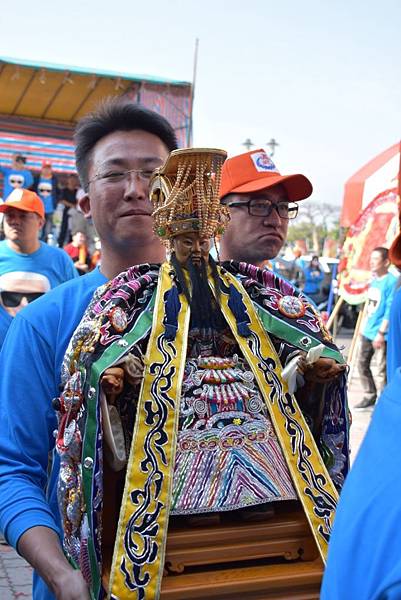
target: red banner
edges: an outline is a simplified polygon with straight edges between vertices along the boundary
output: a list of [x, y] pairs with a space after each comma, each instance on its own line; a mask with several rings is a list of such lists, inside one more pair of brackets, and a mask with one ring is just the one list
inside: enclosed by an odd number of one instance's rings
[[399, 230], [399, 197], [396, 188], [379, 194], [365, 209], [350, 228], [343, 247], [342, 258], [339, 265], [339, 295], [350, 304], [358, 304], [366, 301], [366, 293], [371, 277], [371, 273], [369, 264], [371, 252], [377, 247], [381, 246], [389, 248]]

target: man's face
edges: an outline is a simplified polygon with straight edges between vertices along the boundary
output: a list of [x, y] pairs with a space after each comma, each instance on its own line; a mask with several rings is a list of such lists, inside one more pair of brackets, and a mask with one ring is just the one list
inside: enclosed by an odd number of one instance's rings
[[370, 267], [372, 274], [378, 275], [382, 274], [388, 270], [389, 262], [387, 259], [383, 259], [382, 255], [380, 251], [372, 251], [370, 258]]
[[41, 175], [46, 178], [51, 178], [52, 176], [52, 167], [50, 166], [43, 166], [41, 171]]
[[74, 244], [79, 247], [86, 244], [86, 236], [84, 233], [80, 232], [76, 232], [73, 236], [72, 239]]
[[173, 240], [173, 248], [178, 261], [183, 267], [190, 258], [193, 264], [199, 267], [203, 258], [207, 264], [210, 247], [210, 239], [202, 238], [196, 233], [186, 233], [175, 236]]
[[36, 299], [45, 293], [50, 290], [50, 284], [48, 280], [45, 276], [35, 273], [27, 272], [12, 272], [0, 276], [0, 304], [12, 318], [23, 308], [29, 303]]
[[39, 215], [35, 213], [13, 208], [8, 208], [4, 214], [4, 232], [6, 239], [16, 243], [25, 243], [30, 242], [38, 238], [38, 233], [43, 225], [43, 221]]
[[[92, 152], [89, 168], [89, 190], [79, 203], [84, 213], [92, 216], [95, 227], [104, 246], [119, 250], [126, 255], [130, 247], [140, 247], [151, 242], [158, 243], [152, 229], [152, 207], [149, 197], [149, 181], [151, 172], [165, 161], [169, 153], [167, 147], [156, 135], [140, 130], [116, 131], [99, 140]], [[137, 170], [141, 173], [124, 173], [129, 170]]]
[[69, 174], [67, 180], [67, 187], [68, 189], [73, 191], [78, 189], [79, 187], [79, 182], [78, 177], [74, 174]]
[[253, 264], [259, 264], [266, 260], [276, 257], [286, 240], [288, 225], [288, 219], [281, 218], [276, 209], [272, 210], [268, 216], [253, 216], [249, 214], [246, 202], [250, 201], [263, 203], [270, 202], [275, 205], [288, 202], [288, 197], [285, 188], [280, 184], [267, 189], [247, 194], [231, 194], [224, 199], [225, 204], [241, 203], [241, 206], [230, 206], [231, 221], [221, 241], [221, 254], [224, 259], [230, 259], [247, 262]]
[[25, 163], [22, 157], [18, 156], [14, 156], [13, 159], [13, 168], [17, 170], [21, 170], [25, 168]]

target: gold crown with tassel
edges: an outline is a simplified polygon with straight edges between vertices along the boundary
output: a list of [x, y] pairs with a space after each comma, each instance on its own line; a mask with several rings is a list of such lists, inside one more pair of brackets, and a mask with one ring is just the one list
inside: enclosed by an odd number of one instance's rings
[[222, 166], [227, 156], [225, 150], [206, 148], [186, 148], [172, 151], [163, 166], [156, 169], [152, 175], [150, 182], [150, 198], [154, 208], [153, 216], [155, 233], [165, 245], [170, 246], [170, 241], [174, 236], [185, 233], [197, 233], [203, 238], [208, 239], [222, 234], [230, 218], [229, 209], [221, 204], [219, 198], [219, 192]]

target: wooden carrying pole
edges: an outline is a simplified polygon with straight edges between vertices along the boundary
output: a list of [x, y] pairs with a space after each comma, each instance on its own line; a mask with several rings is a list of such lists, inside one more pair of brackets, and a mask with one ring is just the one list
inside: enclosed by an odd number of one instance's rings
[[359, 313], [353, 336], [348, 353], [347, 362], [350, 367], [348, 378], [348, 385], [352, 384], [351, 383], [356, 362], [358, 358], [359, 340], [359, 334], [365, 315], [367, 307], [367, 302], [365, 302], [363, 308]]
[[341, 296], [337, 301], [329, 318], [326, 324], [326, 329], [330, 330], [339, 312], [344, 301], [344, 300]]

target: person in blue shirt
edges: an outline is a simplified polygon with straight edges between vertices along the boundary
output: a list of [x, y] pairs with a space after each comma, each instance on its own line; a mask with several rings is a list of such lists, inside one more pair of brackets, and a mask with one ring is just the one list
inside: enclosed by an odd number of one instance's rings
[[7, 331], [12, 321], [12, 317], [7, 311], [2, 303], [1, 295], [1, 291], [0, 293], [0, 351], [4, 341]]
[[400, 393], [401, 387], [401, 370], [399, 367], [377, 402], [369, 428], [341, 493], [329, 546], [328, 559], [321, 592], [320, 600], [399, 600], [401, 596], [401, 530], [400, 526], [401, 514], [401, 458], [400, 435], [401, 413]]
[[0, 167], [0, 171], [3, 176], [3, 199], [7, 198], [14, 189], [26, 188], [27, 189], [33, 185], [33, 176], [30, 170], [25, 167], [26, 160], [24, 156], [20, 154], [15, 154], [12, 158], [12, 167]]
[[315, 255], [307, 266], [303, 268], [303, 273], [305, 280], [303, 288], [303, 292], [316, 303], [318, 303], [321, 296], [321, 285], [324, 279], [324, 274], [320, 266], [319, 257]]
[[[44, 221], [43, 204], [38, 196], [34, 192], [22, 189], [15, 189], [0, 207], [0, 214], [4, 214], [4, 227], [5, 239], [0, 242], [0, 290], [2, 307], [12, 318], [20, 310], [29, 303], [56, 286], [77, 276], [73, 263], [59, 249], [51, 248], [39, 241], [38, 235]], [[6, 331], [6, 324], [11, 322], [3, 320], [3, 329], [0, 341], [0, 345], [4, 339]]]
[[[390, 311], [395, 289], [397, 278], [388, 271], [390, 265], [388, 249], [383, 247], [377, 247], [372, 252], [370, 258], [370, 267], [373, 277], [368, 289], [368, 295], [365, 321], [362, 325], [362, 331], [360, 339], [360, 348], [358, 366], [363, 393], [363, 399], [353, 408], [360, 409], [367, 409], [375, 404], [378, 396], [386, 384], [386, 363], [387, 335]], [[374, 379], [371, 369], [371, 362], [374, 354], [376, 358], [377, 373]]]
[[4, 213], [4, 229], [5, 239], [0, 242], [0, 275], [13, 272], [39, 273], [47, 277], [51, 288], [77, 276], [73, 263], [69, 257], [59, 249], [50, 247], [39, 240], [38, 236], [44, 221], [44, 208], [42, 202], [35, 192], [22, 189], [15, 189], [0, 207], [0, 212]]
[[164, 162], [169, 152], [177, 147], [174, 130], [164, 118], [123, 98], [113, 98], [96, 112], [83, 118], [76, 128], [76, 163], [85, 194], [79, 202], [85, 215], [91, 215], [102, 244], [101, 266], [90, 273], [59, 286], [23, 309], [13, 320], [0, 355], [0, 410], [1, 418], [0, 439], [0, 529], [5, 537], [34, 568], [33, 600], [89, 600], [89, 593], [81, 573], [71, 567], [63, 553], [60, 541], [60, 519], [56, 496], [59, 461], [54, 453], [51, 473], [48, 479], [48, 454], [54, 450], [54, 431], [58, 425], [52, 399], [60, 394], [61, 365], [68, 343], [96, 288], [132, 265], [147, 262], [163, 262], [165, 253], [152, 230], [152, 209], [149, 197], [149, 181], [152, 171]]
[[44, 204], [45, 212], [45, 223], [42, 229], [41, 236], [41, 240], [47, 241], [48, 235], [52, 233], [53, 225], [53, 216], [57, 203], [58, 196], [57, 179], [52, 170], [52, 162], [46, 159], [42, 163], [42, 167], [40, 173], [36, 176], [34, 178], [33, 190], [38, 194]]
[[[401, 367], [401, 345], [399, 341], [401, 337], [401, 274], [396, 285], [396, 289], [390, 311], [387, 345], [387, 380], [391, 381], [396, 372], [397, 368]], [[401, 232], [394, 240], [389, 250], [389, 257], [392, 264], [401, 272]]]

